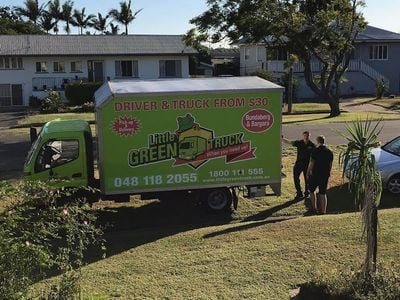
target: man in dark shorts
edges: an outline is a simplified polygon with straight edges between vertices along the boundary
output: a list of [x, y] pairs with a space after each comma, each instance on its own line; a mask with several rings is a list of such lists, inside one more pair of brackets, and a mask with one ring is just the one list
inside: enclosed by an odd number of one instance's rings
[[[312, 151], [308, 168], [307, 175], [309, 179], [309, 184], [311, 195], [311, 202], [312, 208], [314, 212], [318, 212], [322, 214], [326, 214], [327, 202], [327, 198], [326, 194], [327, 188], [332, 166], [333, 158], [333, 154], [331, 150], [326, 147], [325, 142], [325, 136], [318, 136], [316, 140], [317, 140], [317, 148]], [[319, 196], [319, 211], [318, 208], [316, 194], [316, 188], [318, 188]]]
[[304, 195], [307, 199], [309, 196], [309, 188], [307, 176], [307, 170], [311, 153], [315, 149], [315, 145], [310, 139], [310, 134], [308, 131], [304, 131], [302, 140], [291, 141], [283, 137], [283, 141], [297, 148], [297, 158], [295, 164], [293, 168], [293, 177], [294, 183], [296, 190], [296, 195], [295, 199], [299, 199], [303, 198], [303, 195], [300, 183], [300, 177], [301, 173], [303, 173], [305, 185]]

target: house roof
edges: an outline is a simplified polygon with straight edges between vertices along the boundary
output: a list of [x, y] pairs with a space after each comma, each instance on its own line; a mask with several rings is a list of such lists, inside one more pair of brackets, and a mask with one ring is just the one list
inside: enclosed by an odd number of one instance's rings
[[[363, 42], [400, 42], [400, 34], [396, 33], [386, 30], [371, 26], [367, 25], [364, 31], [359, 33], [356, 39], [356, 43]], [[271, 36], [267, 36], [265, 40], [257, 44], [260, 44], [270, 43], [274, 41], [273, 40]], [[243, 45], [248, 44], [247, 39], [243, 38], [238, 41], [237, 45]]]
[[358, 35], [356, 41], [359, 42], [382, 41], [400, 41], [400, 34], [396, 33], [386, 30], [371, 26], [367, 26], [365, 30]]
[[0, 35], [0, 55], [38, 56], [85, 55], [166, 55], [194, 54], [198, 52], [191, 47], [187, 47], [182, 40], [183, 35]]

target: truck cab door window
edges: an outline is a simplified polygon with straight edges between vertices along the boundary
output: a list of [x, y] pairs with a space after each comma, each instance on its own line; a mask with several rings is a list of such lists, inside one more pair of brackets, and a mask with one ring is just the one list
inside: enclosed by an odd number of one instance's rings
[[78, 140], [52, 140], [45, 143], [42, 147], [36, 161], [35, 168], [35, 172], [40, 172], [46, 170], [63, 165], [72, 161], [78, 158], [79, 154], [79, 144]]

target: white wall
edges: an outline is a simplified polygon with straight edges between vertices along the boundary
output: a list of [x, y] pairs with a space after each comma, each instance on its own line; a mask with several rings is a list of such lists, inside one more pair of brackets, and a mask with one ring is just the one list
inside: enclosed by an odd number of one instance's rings
[[[182, 72], [182, 77], [185, 78], [189, 77], [189, 56], [128, 56], [80, 57], [23, 57], [23, 70], [0, 70], [0, 84], [22, 84], [23, 90], [23, 101], [24, 105], [28, 105], [30, 96], [34, 95], [41, 98], [45, 94], [41, 91], [33, 91], [32, 78], [61, 78], [69, 78], [73, 79], [76, 75], [80, 78], [88, 78], [88, 71], [87, 64], [88, 60], [97, 60], [104, 61], [104, 78], [115, 79], [115, 60], [138, 60], [138, 65], [139, 79], [155, 79], [159, 78], [159, 60], [181, 60]], [[72, 61], [81, 61], [82, 65], [82, 73], [71, 73], [70, 65]], [[65, 73], [53, 73], [53, 62], [65, 62]], [[36, 73], [36, 62], [42, 62], [47, 61], [48, 73]], [[51, 87], [46, 87], [50, 89]]]

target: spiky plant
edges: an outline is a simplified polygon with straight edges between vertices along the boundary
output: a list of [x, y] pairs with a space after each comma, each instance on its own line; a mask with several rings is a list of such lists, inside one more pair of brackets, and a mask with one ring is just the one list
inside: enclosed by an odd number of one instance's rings
[[24, 6], [20, 7], [15, 7], [16, 12], [19, 16], [23, 16], [27, 18], [35, 24], [37, 24], [38, 19], [41, 17], [44, 10], [47, 5], [48, 4], [44, 4], [40, 5], [39, 4], [38, 0], [28, 0], [24, 1]]
[[135, 12], [132, 11], [131, 6], [131, 0], [127, 1], [129, 2], [125, 1], [120, 2], [120, 10], [114, 9], [113, 9], [109, 11], [109, 15], [113, 17], [114, 20], [124, 25], [125, 27], [125, 33], [127, 36], [128, 32], [128, 25], [135, 20], [136, 16], [143, 10], [141, 9]]
[[346, 133], [341, 134], [348, 142], [347, 148], [340, 154], [340, 163], [343, 168], [343, 177], [346, 176], [349, 180], [349, 189], [355, 194], [355, 203], [361, 211], [363, 227], [363, 237], [366, 237], [366, 242], [367, 246], [365, 260], [363, 266], [363, 270], [364, 278], [368, 281], [372, 273], [376, 273], [377, 251], [377, 226], [378, 222], [377, 207], [379, 206], [382, 190], [381, 176], [377, 169], [374, 155], [371, 153], [371, 149], [380, 146], [378, 136], [382, 130], [381, 121], [374, 123], [369, 119], [364, 121], [358, 120], [346, 126]]

